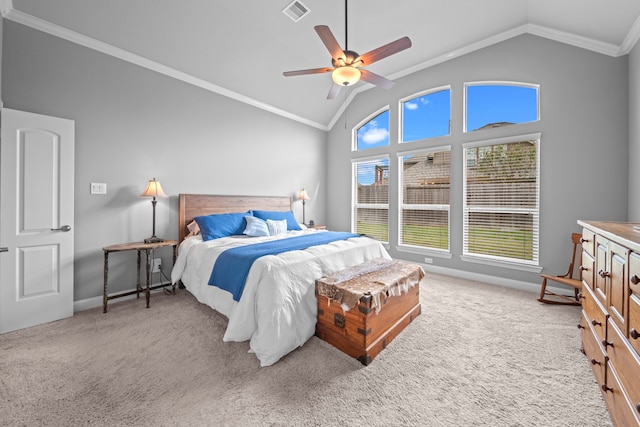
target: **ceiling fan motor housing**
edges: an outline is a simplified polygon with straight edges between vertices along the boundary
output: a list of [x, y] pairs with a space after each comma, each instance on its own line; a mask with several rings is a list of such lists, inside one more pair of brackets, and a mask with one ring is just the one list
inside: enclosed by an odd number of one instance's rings
[[344, 57], [332, 58], [332, 63], [334, 67], [341, 67], [347, 65], [351, 65], [356, 67], [363, 65], [361, 60], [356, 63], [353, 63], [361, 56], [357, 52], [349, 50], [343, 50]]

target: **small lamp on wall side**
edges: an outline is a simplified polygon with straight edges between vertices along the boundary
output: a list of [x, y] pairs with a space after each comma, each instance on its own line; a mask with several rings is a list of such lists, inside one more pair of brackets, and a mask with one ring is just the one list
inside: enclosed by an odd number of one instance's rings
[[298, 200], [302, 200], [303, 208], [303, 224], [305, 224], [306, 226], [305, 209], [306, 201], [311, 199], [310, 198], [304, 188], [302, 189], [301, 189], [298, 196]]
[[156, 197], [168, 197], [164, 192], [161, 186], [160, 182], [154, 178], [148, 181], [147, 187], [141, 195], [141, 196], [146, 197], [152, 197], [153, 214], [152, 231], [152, 236], [143, 240], [146, 243], [153, 243], [160, 242], [164, 241], [164, 239], [156, 237], [155, 232], [156, 205], [157, 202]]

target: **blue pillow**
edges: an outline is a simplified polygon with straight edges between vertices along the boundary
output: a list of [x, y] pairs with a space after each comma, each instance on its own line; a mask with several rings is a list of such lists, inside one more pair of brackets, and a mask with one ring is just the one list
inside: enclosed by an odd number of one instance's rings
[[263, 220], [259, 218], [252, 216], [245, 215], [245, 220], [247, 224], [243, 234], [253, 237], [264, 236], [268, 236], [270, 235], [267, 223]]
[[274, 220], [283, 220], [283, 219], [287, 221], [287, 230], [302, 230], [295, 218], [292, 211], [271, 211], [257, 210], [253, 210], [253, 215], [265, 221], [269, 219]]
[[200, 229], [204, 241], [235, 235], [242, 235], [246, 225], [244, 217], [248, 214], [246, 213], [229, 213], [227, 214], [215, 214], [203, 216], [199, 216], [194, 218]]

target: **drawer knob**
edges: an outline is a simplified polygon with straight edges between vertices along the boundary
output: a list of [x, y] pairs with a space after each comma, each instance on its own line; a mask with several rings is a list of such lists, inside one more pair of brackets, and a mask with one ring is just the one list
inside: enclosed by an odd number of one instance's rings
[[630, 280], [632, 284], [637, 285], [639, 282], [640, 284], [640, 278], [636, 275], [635, 274], [631, 276]]
[[581, 244], [582, 243], [586, 243], [589, 242], [589, 239], [585, 239], [584, 237], [580, 239]]
[[639, 338], [640, 338], [640, 333], [634, 328], [632, 328], [629, 333], [630, 337], [635, 340]]
[[640, 402], [636, 405], [636, 409], [639, 414], [640, 412]]
[[610, 277], [611, 275], [611, 273], [603, 270], [599, 270], [598, 274], [603, 278]]
[[580, 271], [589, 271], [589, 268], [587, 267], [580, 266]]
[[590, 362], [593, 365], [597, 365], [601, 366], [603, 364], [595, 359], [591, 359]]
[[613, 391], [613, 389], [605, 384], [603, 384], [602, 383], [601, 388], [604, 392]]
[[602, 326], [602, 323], [594, 319], [591, 322], [593, 326]]
[[585, 326], [583, 326], [580, 322], [577, 326], [578, 329], [586, 329]]
[[602, 345], [606, 348], [608, 346], [609, 346], [613, 347], [614, 345], [613, 343], [608, 341], [605, 339], [606, 340], [602, 340]]

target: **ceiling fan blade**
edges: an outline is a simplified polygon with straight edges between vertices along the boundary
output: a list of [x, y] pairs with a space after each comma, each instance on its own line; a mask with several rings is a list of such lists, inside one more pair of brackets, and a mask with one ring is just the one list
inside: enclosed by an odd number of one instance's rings
[[361, 79], [367, 82], [381, 87], [385, 89], [390, 89], [396, 83], [376, 74], [369, 71], [365, 69], [360, 69], [361, 73]]
[[335, 83], [333, 83], [331, 88], [327, 97], [327, 99], [334, 99], [337, 95], [339, 92], [341, 88], [341, 86]]
[[330, 53], [333, 59], [342, 58], [346, 57], [342, 49], [334, 36], [328, 26], [323, 25], [319, 25], [314, 27], [315, 30], [326, 47]]
[[399, 52], [408, 48], [412, 45], [411, 41], [408, 37], [404, 37], [397, 40], [382, 46], [378, 48], [361, 55], [358, 59], [363, 61], [363, 65], [366, 66], [394, 54]]
[[305, 69], [306, 70], [289, 71], [283, 72], [284, 77], [285, 76], [294, 76], [312, 74], [318, 74], [323, 73], [330, 72], [334, 70], [334, 68], [330, 68], [324, 67], [325, 68]]

